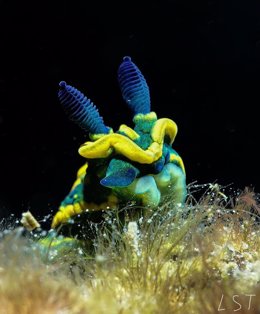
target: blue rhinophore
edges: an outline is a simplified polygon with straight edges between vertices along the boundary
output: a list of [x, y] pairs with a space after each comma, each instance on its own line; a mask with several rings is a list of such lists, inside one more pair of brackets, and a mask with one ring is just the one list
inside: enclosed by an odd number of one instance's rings
[[95, 105], [81, 92], [75, 88], [71, 86], [66, 84], [67, 83], [63, 81], [59, 83], [60, 88], [58, 94], [59, 99], [64, 108], [65, 112], [67, 113], [71, 120], [75, 122], [84, 130], [93, 134], [105, 134], [109, 133], [109, 128], [104, 125], [103, 119], [100, 115]]
[[150, 112], [150, 95], [148, 86], [144, 77], [141, 72], [136, 65], [132, 62], [130, 57], [127, 56], [123, 58], [123, 61], [119, 67], [118, 72], [118, 79], [121, 91], [123, 98], [128, 105], [133, 110], [134, 114], [143, 113], [141, 114], [146, 114]]

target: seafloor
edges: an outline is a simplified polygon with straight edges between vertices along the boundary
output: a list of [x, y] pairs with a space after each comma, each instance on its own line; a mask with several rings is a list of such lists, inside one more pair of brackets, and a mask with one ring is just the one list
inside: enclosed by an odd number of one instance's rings
[[96, 225], [95, 237], [90, 241], [82, 236], [71, 240], [48, 233], [36, 231], [28, 232], [10, 221], [3, 220], [1, 225], [0, 256], [0, 314], [66, 313], [70, 314], [79, 313], [141, 313], [197, 313], [205, 314], [216, 313], [260, 313], [260, 239], [258, 194], [248, 188], [243, 191], [229, 193], [215, 184], [203, 186], [193, 185], [189, 187], [189, 194], [185, 207], [175, 207], [169, 198], [156, 211], [146, 210], [137, 218], [125, 217], [124, 222], [117, 219], [117, 215], [107, 215], [104, 225]]

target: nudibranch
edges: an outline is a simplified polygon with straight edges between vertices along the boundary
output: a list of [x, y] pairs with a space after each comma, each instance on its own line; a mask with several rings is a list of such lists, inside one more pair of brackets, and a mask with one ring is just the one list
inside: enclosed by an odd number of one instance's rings
[[89, 140], [80, 146], [78, 153], [86, 159], [86, 163], [78, 170], [77, 177], [68, 195], [62, 202], [52, 221], [52, 229], [59, 225], [65, 223], [75, 215], [98, 210], [112, 210], [130, 202], [147, 207], [155, 208], [161, 203], [165, 196], [170, 196], [175, 204], [182, 204], [186, 197], [186, 178], [184, 165], [180, 156], [172, 147], [177, 131], [177, 124], [169, 118], [158, 118], [155, 112], [151, 111], [149, 88], [143, 75], [139, 69], [132, 61], [130, 57], [126, 56], [119, 67], [118, 72], [118, 79], [123, 99], [133, 112], [134, 129], [123, 123], [115, 133], [111, 127], [107, 127], [94, 104], [78, 90], [62, 81], [59, 85], [60, 87], [58, 97], [70, 119], [77, 123], [89, 136]]

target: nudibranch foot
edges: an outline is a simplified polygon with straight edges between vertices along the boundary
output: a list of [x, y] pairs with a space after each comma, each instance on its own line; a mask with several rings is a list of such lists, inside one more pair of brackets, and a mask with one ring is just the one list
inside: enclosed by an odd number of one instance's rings
[[138, 180], [135, 186], [134, 193], [136, 195], [137, 199], [141, 201], [141, 203], [144, 206], [150, 207], [150, 206], [154, 207], [159, 205], [160, 199], [161, 194], [157, 187], [156, 183], [153, 177], [149, 175], [142, 177]]
[[159, 174], [155, 176], [155, 180], [159, 190], [160, 190], [163, 195], [168, 196], [172, 199], [174, 203], [183, 204], [185, 200], [187, 194], [186, 185], [186, 177], [184, 173], [180, 167], [172, 163], [168, 163]]

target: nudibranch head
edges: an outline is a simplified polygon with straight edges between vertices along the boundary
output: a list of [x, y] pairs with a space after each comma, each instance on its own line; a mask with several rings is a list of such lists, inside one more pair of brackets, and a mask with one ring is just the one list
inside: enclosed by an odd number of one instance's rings
[[79, 154], [88, 160], [84, 169], [85, 173], [79, 175], [69, 195], [62, 204], [53, 224], [55, 225], [71, 216], [82, 211], [86, 208], [92, 208], [92, 210], [105, 209], [119, 202], [133, 200], [145, 206], [157, 206], [165, 194], [172, 194], [176, 203], [182, 203], [186, 196], [186, 181], [184, 165], [180, 156], [171, 146], [175, 139], [178, 130], [175, 122], [168, 118], [158, 118], [155, 112], [151, 111], [149, 89], [145, 79], [138, 67], [132, 62], [130, 57], [124, 57], [118, 71], [118, 79], [123, 99], [133, 112], [133, 129], [123, 123], [116, 132], [106, 126], [93, 103], [75, 88], [64, 82], [60, 82], [59, 99], [71, 119], [89, 133], [89, 140], [80, 146]]
[[114, 155], [121, 156], [128, 159], [128, 160], [142, 164], [151, 164], [156, 161], [162, 156], [164, 143], [171, 145], [173, 142], [177, 133], [177, 126], [175, 122], [170, 119], [165, 118], [161, 119], [157, 119], [156, 113], [152, 112], [146, 115], [142, 114], [139, 114], [134, 117], [134, 122], [137, 122], [134, 129], [122, 124], [116, 133], [112, 133], [100, 136], [94, 141], [86, 141], [79, 149], [79, 154], [87, 159], [106, 158]]
[[110, 160], [115, 156], [119, 158], [123, 158], [131, 162], [150, 165], [156, 163], [156, 171], [161, 168], [161, 162], [158, 161], [166, 158], [167, 153], [164, 145], [172, 145], [177, 133], [177, 126], [175, 122], [168, 118], [158, 119], [155, 112], [150, 112], [150, 99], [149, 88], [143, 75], [137, 66], [132, 61], [130, 57], [126, 56], [120, 65], [118, 71], [118, 79], [123, 98], [134, 113], [133, 121], [135, 125], [133, 129], [125, 125], [121, 125], [118, 131], [114, 133], [112, 129], [105, 126], [103, 119], [99, 114], [97, 109], [90, 100], [74, 87], [67, 85], [64, 81], [60, 82], [59, 99], [70, 118], [82, 128], [90, 133], [90, 141], [85, 142], [79, 149], [79, 154], [87, 159], [103, 159], [107, 158]]

